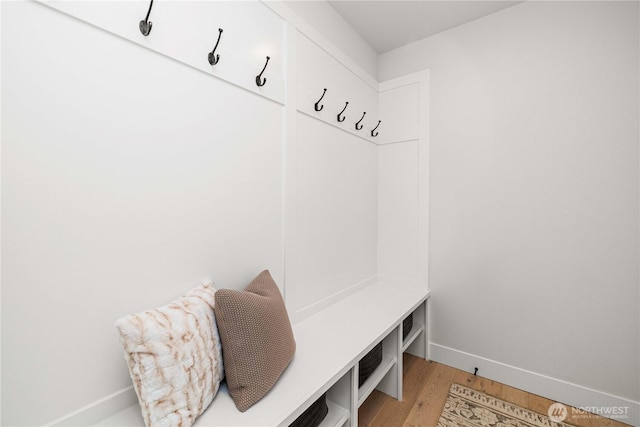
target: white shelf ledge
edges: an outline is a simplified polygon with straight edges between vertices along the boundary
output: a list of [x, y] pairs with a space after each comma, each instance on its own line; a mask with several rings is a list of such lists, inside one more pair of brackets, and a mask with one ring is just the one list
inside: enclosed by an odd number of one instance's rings
[[327, 400], [327, 404], [329, 411], [325, 418], [319, 426], [320, 427], [339, 427], [343, 426], [346, 421], [349, 420], [350, 416], [349, 410], [346, 409], [328, 399]]
[[420, 326], [419, 328], [414, 328], [403, 342], [402, 349], [403, 352], [407, 350], [407, 349], [424, 330], [424, 326]]
[[394, 367], [397, 362], [396, 356], [392, 356], [384, 353], [381, 363], [365, 382], [358, 390], [358, 407], [362, 404], [389, 371]]

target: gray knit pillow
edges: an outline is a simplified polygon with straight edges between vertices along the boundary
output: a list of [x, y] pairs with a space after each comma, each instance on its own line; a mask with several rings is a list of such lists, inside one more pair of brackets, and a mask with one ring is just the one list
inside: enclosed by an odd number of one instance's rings
[[290, 322], [282, 296], [269, 271], [265, 270], [261, 273], [242, 291], [220, 289], [216, 292], [214, 310], [222, 344], [225, 373], [228, 389], [238, 409], [243, 412], [253, 405], [268, 393], [293, 358], [296, 346]]

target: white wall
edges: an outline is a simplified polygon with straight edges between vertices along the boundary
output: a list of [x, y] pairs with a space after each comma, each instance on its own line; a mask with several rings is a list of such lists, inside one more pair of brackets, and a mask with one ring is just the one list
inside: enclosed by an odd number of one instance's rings
[[[377, 270], [378, 178], [378, 148], [370, 134], [378, 119], [378, 89], [370, 85], [367, 79], [345, 67], [327, 47], [318, 43], [299, 30], [295, 39], [297, 84], [295, 144], [296, 148], [295, 186], [296, 216], [295, 236], [290, 246], [295, 255], [294, 268], [286, 270], [288, 279], [296, 283], [286, 297], [297, 321], [307, 316], [375, 279]], [[338, 123], [337, 116], [347, 101], [349, 105], [343, 113], [344, 121]], [[322, 98], [320, 111], [314, 110], [315, 103], [327, 88]], [[359, 130], [354, 127], [366, 111]]]
[[480, 374], [509, 367], [539, 377], [548, 376], [559, 384], [563, 382], [640, 402], [639, 231], [639, 14], [637, 2], [527, 2], [379, 56], [379, 77], [385, 80], [429, 67], [431, 75], [430, 191], [429, 210], [429, 281], [432, 292], [432, 347], [445, 362], [466, 361], [480, 367]]
[[[334, 299], [355, 286], [372, 280], [377, 274], [377, 146], [365, 137], [377, 120], [377, 83], [340, 50], [315, 33], [313, 69], [307, 70], [312, 60], [301, 55], [301, 63], [296, 62], [296, 45], [309, 37], [290, 22], [303, 22], [281, 6], [252, 2], [156, 2], [150, 18], [154, 25], [148, 38], [136, 30], [148, 7], [147, 0], [131, 2], [51, 2], [51, 8], [35, 2], [2, 2], [2, 425], [91, 424], [106, 412], [131, 404], [135, 398], [114, 323], [119, 316], [167, 303], [204, 279], [213, 279], [218, 287], [241, 289], [262, 269], [269, 268], [284, 292], [290, 313]], [[296, 99], [296, 92], [324, 79], [331, 91], [323, 117], [310, 116], [308, 99]], [[344, 96], [353, 103], [344, 123], [336, 125], [330, 99], [342, 105]], [[218, 27], [225, 28], [219, 48], [222, 62], [211, 68], [206, 59], [215, 41]], [[253, 81], [263, 64], [265, 54], [271, 54], [266, 87], [258, 88]], [[363, 110], [369, 112], [362, 131], [352, 129]], [[305, 71], [298, 88], [298, 68]]]
[[418, 202], [419, 140], [411, 140], [404, 143], [389, 144], [379, 147], [379, 198], [378, 202], [379, 220], [378, 271], [381, 276], [396, 278], [417, 282], [418, 278]]
[[380, 128], [385, 131], [378, 136], [381, 144], [378, 151], [378, 180], [379, 186], [378, 209], [379, 222], [378, 235], [378, 275], [384, 280], [389, 279], [424, 289], [428, 288], [427, 272], [428, 206], [428, 118], [427, 103], [429, 86], [428, 71], [420, 72], [381, 82], [379, 98], [380, 107], [380, 116], [384, 119]]
[[[214, 279], [220, 287], [241, 288], [261, 268], [271, 268], [295, 311], [331, 298], [377, 273], [417, 281], [426, 274], [425, 222], [430, 215], [430, 286], [433, 290], [432, 347], [444, 355], [475, 355], [474, 363], [501, 363], [639, 401], [638, 234], [638, 3], [526, 3], [379, 57], [382, 80], [431, 67], [431, 117], [425, 113], [425, 85], [420, 84], [418, 131], [403, 136], [404, 119], [416, 126], [416, 117], [386, 108], [403, 102], [380, 96], [381, 143], [401, 143], [377, 147], [348, 128], [366, 108], [368, 128], [375, 126], [377, 111], [371, 57], [347, 28], [341, 41], [320, 21], [337, 22], [326, 7], [313, 37], [318, 49], [348, 68], [321, 60], [313, 75], [297, 75], [312, 59], [296, 61], [297, 30], [286, 27], [291, 14], [278, 5], [269, 5], [283, 19], [279, 57], [266, 92], [241, 84], [237, 73], [188, 62], [207, 58], [190, 44], [184, 53], [169, 35], [172, 24], [189, 21], [190, 7], [209, 7], [208, 3], [170, 3], [175, 9], [152, 13], [156, 38], [144, 40], [143, 45], [174, 43], [162, 56], [38, 4], [2, 2], [2, 425], [43, 424], [131, 386], [112, 322], [120, 315], [165, 303], [204, 278]], [[278, 18], [257, 2], [247, 2], [239, 19], [256, 27], [237, 42], [239, 56], [263, 55], [264, 44], [250, 40], [254, 33], [277, 34]], [[328, 76], [330, 95], [323, 114], [309, 113], [308, 99], [293, 89], [317, 92], [322, 76]], [[332, 109], [344, 92], [358, 100], [343, 129], [331, 121]], [[426, 213], [425, 125], [431, 121], [430, 210]], [[195, 25], [178, 33], [210, 48], [212, 28]], [[364, 89], [350, 93], [355, 83], [336, 91], [336, 72], [355, 78]], [[99, 7], [77, 2], [100, 19]], [[388, 258], [400, 246], [409, 257]], [[253, 59], [238, 68], [251, 74]], [[385, 203], [402, 203], [402, 215]], [[183, 65], [169, 58], [184, 54]], [[209, 76], [216, 73], [233, 84]]]
[[301, 17], [316, 30], [324, 36], [333, 44], [341, 50], [373, 78], [377, 78], [377, 61], [378, 57], [375, 51], [335, 10], [327, 1], [304, 0], [306, 1], [295, 0], [293, 1], [283, 1], [283, 3]]
[[377, 234], [377, 165], [378, 161], [377, 146], [305, 115], [300, 114], [298, 118], [298, 187], [297, 191], [298, 211], [297, 243], [294, 249], [298, 253], [296, 299], [295, 311], [304, 313], [305, 308], [310, 309], [313, 305], [376, 276]]
[[[41, 425], [132, 385], [113, 323], [120, 316], [169, 302], [206, 278], [214, 280], [219, 287], [242, 288], [262, 269], [269, 268], [279, 283], [283, 283], [282, 106], [36, 3], [2, 2], [2, 425]], [[156, 20], [153, 30], [161, 34], [163, 20]]]

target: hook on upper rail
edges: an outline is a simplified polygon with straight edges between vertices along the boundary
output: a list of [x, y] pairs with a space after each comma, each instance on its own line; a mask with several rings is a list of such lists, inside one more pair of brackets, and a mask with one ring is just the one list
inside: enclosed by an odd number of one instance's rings
[[262, 79], [262, 75], [266, 69], [268, 63], [270, 59], [270, 57], [268, 56], [266, 56], [266, 62], [262, 70], [255, 80], [258, 87], [259, 86], [260, 87], [265, 85], [267, 80], [266, 78]]
[[338, 113], [337, 117], [337, 121], [339, 122], [343, 122], [345, 119], [344, 115], [343, 117], [342, 115], [346, 109], [349, 103], [348, 100], [345, 104], [345, 106], [340, 113]]
[[144, 36], [148, 36], [149, 35], [152, 28], [152, 24], [149, 20], [150, 13], [153, 5], [153, 0], [151, 0], [147, 14], [144, 20], [139, 21], [139, 28], [141, 32]]
[[325, 87], [322, 95], [319, 100], [315, 103], [314, 107], [315, 111], [321, 111], [324, 107], [324, 105], [320, 106], [319, 105], [320, 102], [323, 98], [326, 93], [327, 89]]
[[208, 55], [208, 60], [211, 66], [215, 65], [219, 62], [220, 56], [220, 55], [215, 53], [216, 50], [220, 41], [223, 30], [222, 28], [219, 28], [219, 33], [217, 41], [213, 49]]
[[378, 136], [379, 133], [374, 131], [376, 131], [376, 130], [379, 126], [381, 122], [381, 120], [379, 120], [377, 125], [376, 126], [376, 127], [371, 130], [371, 136], [374, 137]]
[[361, 118], [355, 125], [355, 129], [357, 130], [361, 130], [363, 127], [364, 126], [360, 124], [364, 118], [366, 114], [366, 112], [364, 112], [362, 117]]

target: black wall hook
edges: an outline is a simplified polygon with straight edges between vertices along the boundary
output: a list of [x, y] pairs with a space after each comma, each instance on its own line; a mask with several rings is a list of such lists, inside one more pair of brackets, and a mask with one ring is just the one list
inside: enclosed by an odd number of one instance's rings
[[260, 87], [265, 85], [267, 80], [266, 78], [262, 79], [262, 75], [266, 69], [268, 63], [270, 59], [270, 57], [268, 56], [266, 56], [266, 62], [261, 72], [257, 77], [256, 75], [256, 85]]
[[346, 119], [345, 118], [344, 116], [341, 117], [342, 113], [343, 114], [347, 107], [349, 103], [350, 102], [346, 102], [345, 105], [345, 106], [340, 113], [339, 112], [337, 116], [337, 120], [338, 122], [342, 122]]
[[208, 55], [208, 60], [210, 64], [212, 66], [218, 63], [220, 56], [218, 53], [216, 56], [215, 52], [217, 48], [220, 41], [223, 30], [222, 28], [219, 28], [219, 33], [217, 41], [213, 49]]
[[145, 19], [140, 21], [139, 24], [139, 28], [141, 32], [144, 36], [148, 36], [149, 35], [152, 28], [152, 24], [149, 20], [150, 13], [153, 5], [153, 0], [151, 0], [150, 3], [148, 11]]
[[322, 100], [327, 90], [325, 87], [322, 95], [320, 99], [315, 103], [314, 107], [315, 111], [320, 111], [322, 110], [324, 106], [319, 106], [320, 101]]
[[363, 127], [363, 125], [360, 125], [360, 124], [364, 118], [366, 114], [366, 112], [364, 112], [362, 117], [361, 118], [355, 125], [355, 129], [357, 130], [361, 130]]
[[[374, 137], [378, 136], [378, 134], [380, 133], [374, 131], [379, 127], [379, 126], [381, 122], [381, 120], [379, 120], [377, 125], [376, 126], [376, 127], [371, 130], [371, 136]], [[375, 134], [373, 133], [375, 132]]]

